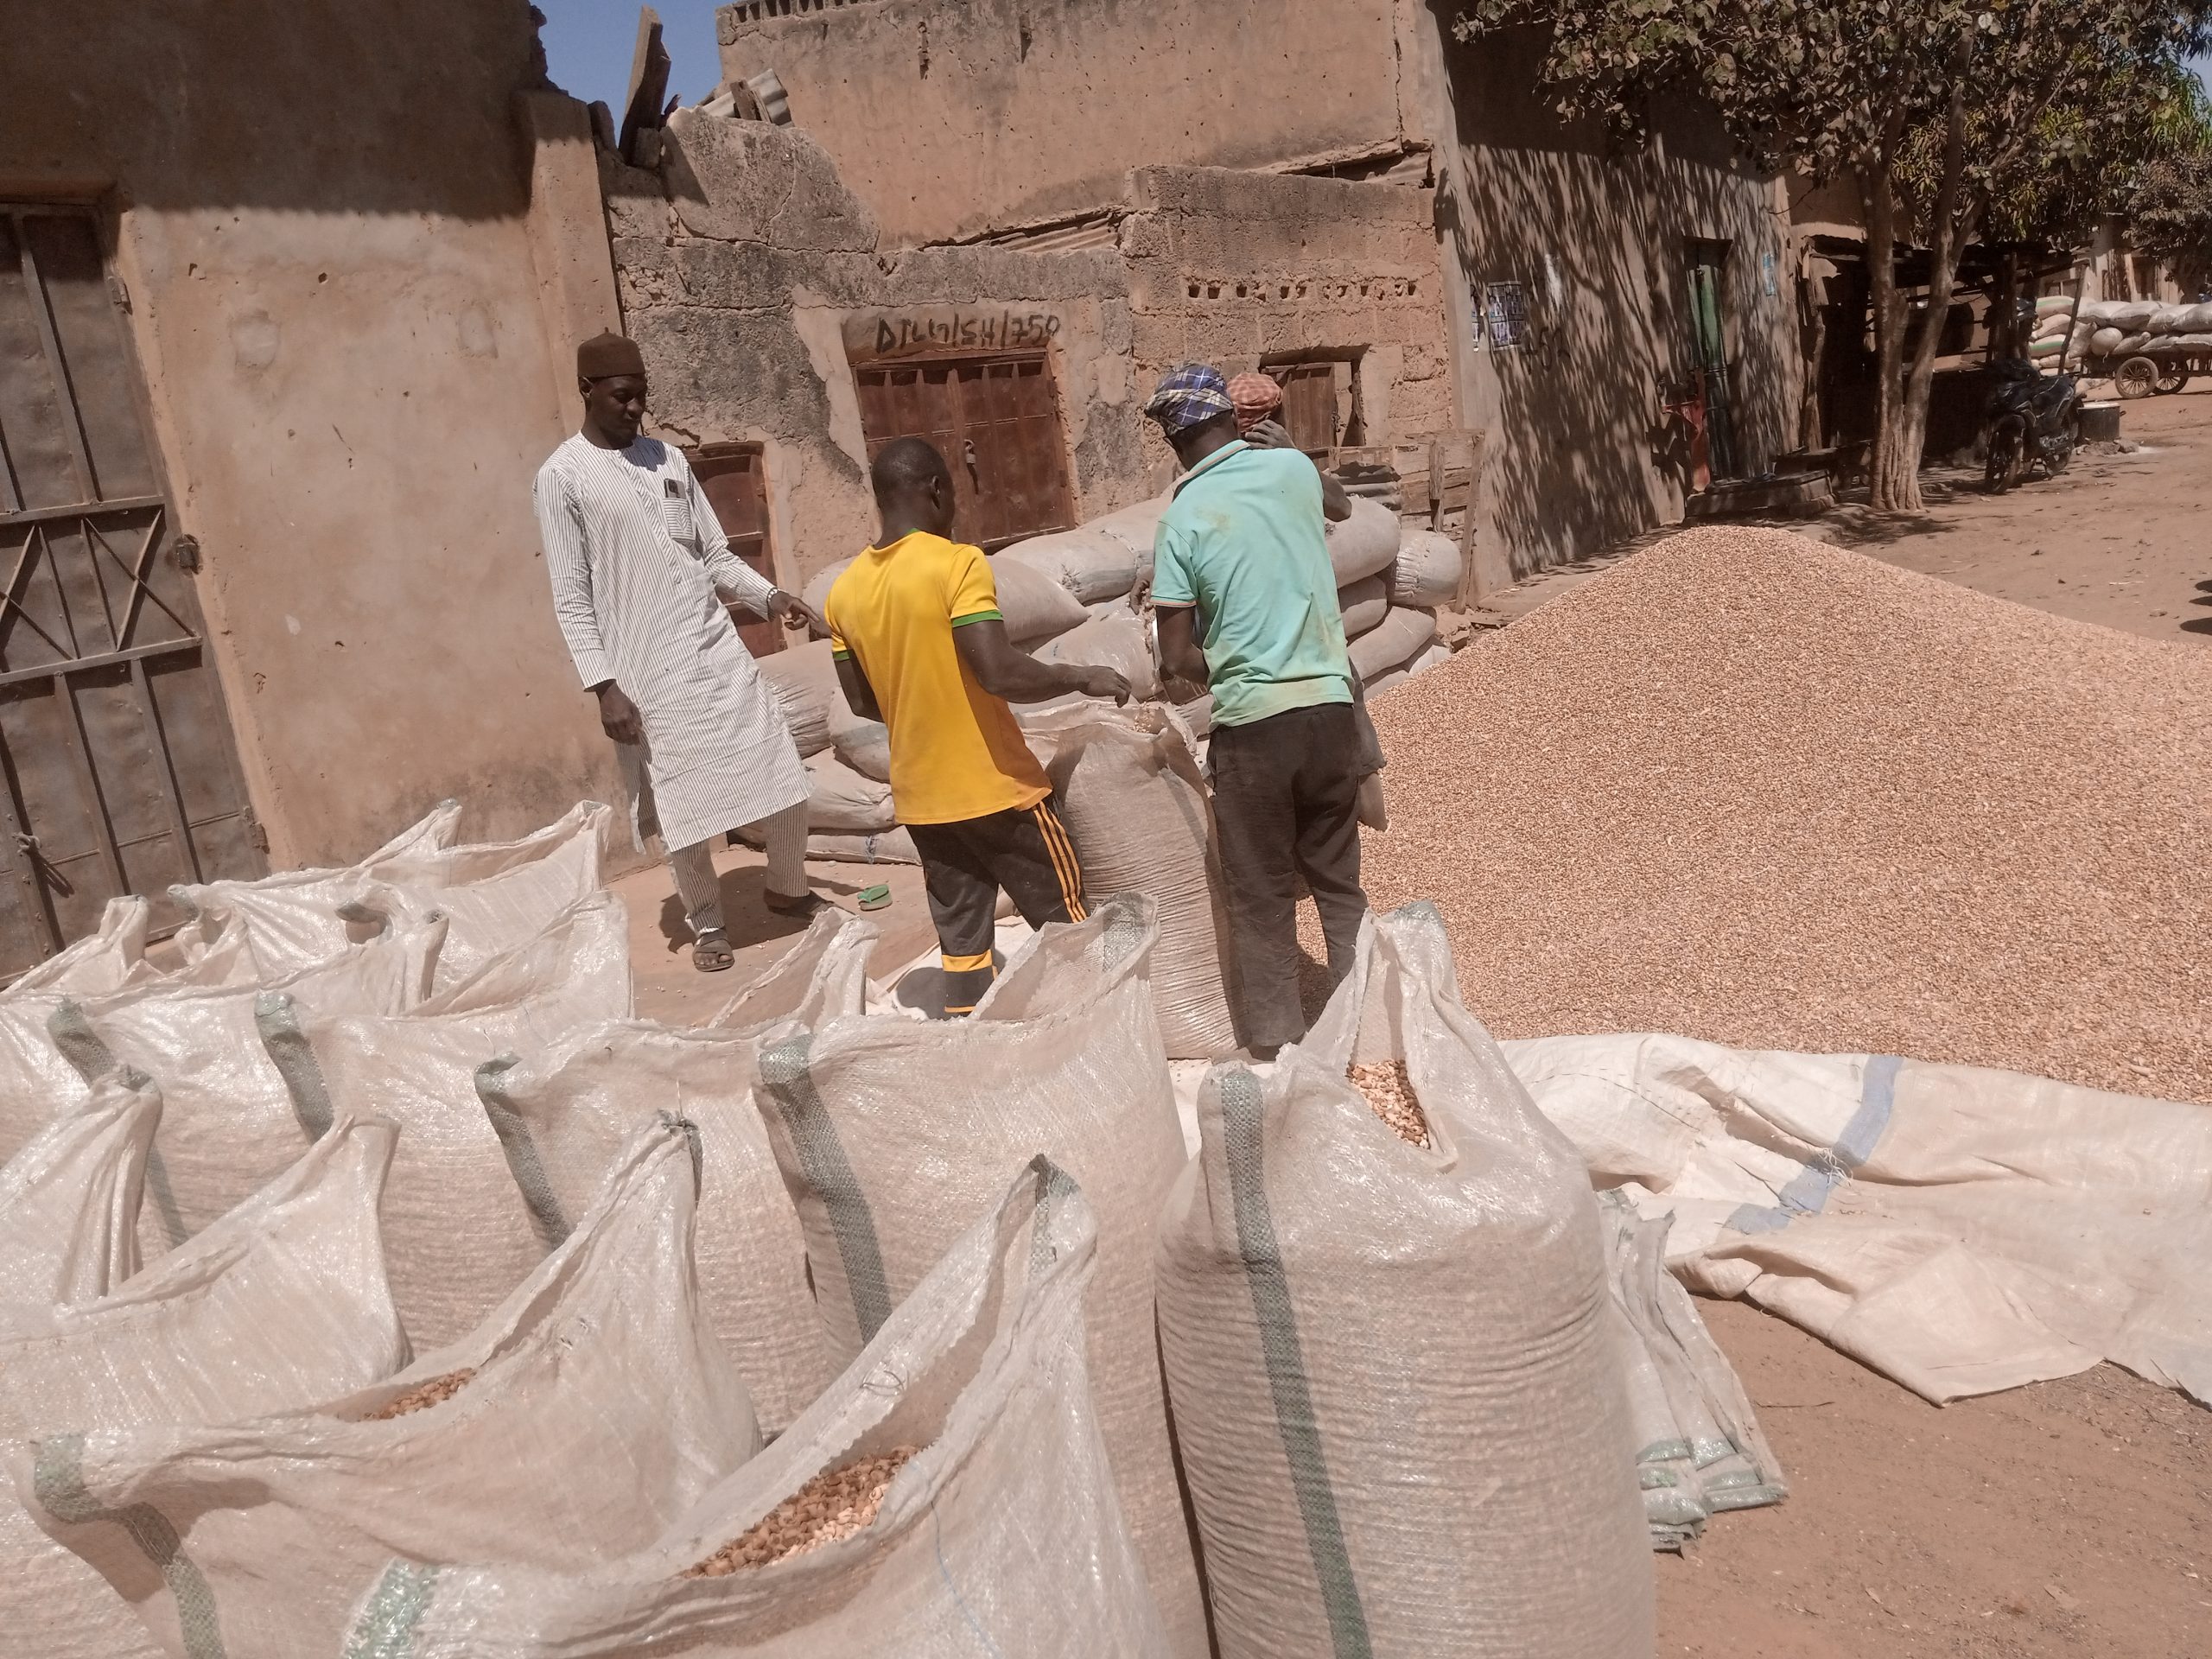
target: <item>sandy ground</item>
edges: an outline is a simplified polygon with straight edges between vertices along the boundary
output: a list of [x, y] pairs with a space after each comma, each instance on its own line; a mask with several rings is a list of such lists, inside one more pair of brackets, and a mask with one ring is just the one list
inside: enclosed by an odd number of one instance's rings
[[[2212, 1651], [2212, 1412], [2113, 1368], [1936, 1408], [1789, 1325], [1738, 1303], [1700, 1304], [1751, 1393], [1793, 1488], [1783, 1506], [1719, 1518], [1682, 1558], [1657, 1557], [1662, 1655], [1716, 1659], [1855, 1659], [1891, 1655], [1943, 1659], [2197, 1659]], [[2169, 640], [2212, 637], [2212, 390], [2129, 403], [2122, 430], [2141, 447], [2134, 454], [2083, 455], [2064, 476], [1991, 499], [1965, 474], [1934, 475], [1923, 518], [1898, 525], [1847, 505], [1802, 530], [1895, 563], [2061, 614]], [[732, 974], [693, 973], [665, 871], [648, 868], [616, 884], [631, 907], [640, 1014], [680, 1023], [707, 1014], [786, 948], [798, 930], [760, 908], [761, 858], [739, 849], [717, 859], [740, 964]], [[933, 936], [915, 870], [816, 864], [818, 891], [842, 902], [870, 880], [889, 880], [894, 904], [873, 918], [886, 933], [874, 960], [879, 972], [928, 948]], [[1610, 563], [1598, 559], [1499, 596], [1484, 620], [1508, 622]]]

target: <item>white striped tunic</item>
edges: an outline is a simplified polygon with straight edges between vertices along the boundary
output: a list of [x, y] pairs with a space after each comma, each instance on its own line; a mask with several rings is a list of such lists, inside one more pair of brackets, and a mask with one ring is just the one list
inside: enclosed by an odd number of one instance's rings
[[645, 436], [620, 451], [601, 448], [579, 433], [556, 449], [537, 474], [534, 496], [557, 619], [582, 683], [588, 689], [612, 678], [639, 709], [645, 742], [618, 746], [639, 847], [657, 833], [670, 849], [690, 846], [806, 799], [806, 775], [776, 698], [740, 639], [715, 588], [765, 616], [772, 584], [737, 558], [681, 451]]

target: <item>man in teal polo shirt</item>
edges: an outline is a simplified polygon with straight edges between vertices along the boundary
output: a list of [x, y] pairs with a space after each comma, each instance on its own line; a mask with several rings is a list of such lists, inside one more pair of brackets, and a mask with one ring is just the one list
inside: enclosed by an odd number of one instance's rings
[[1295, 448], [1256, 447], [1241, 439], [1224, 378], [1211, 366], [1191, 365], [1166, 374], [1147, 404], [1184, 470], [1155, 534], [1153, 589], [1163, 670], [1211, 690], [1215, 703], [1208, 765], [1240, 997], [1239, 1022], [1247, 1049], [1262, 1059], [1304, 1035], [1295, 917], [1295, 878], [1302, 875], [1319, 909], [1332, 985], [1350, 971], [1367, 901], [1360, 885], [1357, 807], [1363, 762], [1350, 664], [1324, 523], [1350, 512], [1343, 491]]

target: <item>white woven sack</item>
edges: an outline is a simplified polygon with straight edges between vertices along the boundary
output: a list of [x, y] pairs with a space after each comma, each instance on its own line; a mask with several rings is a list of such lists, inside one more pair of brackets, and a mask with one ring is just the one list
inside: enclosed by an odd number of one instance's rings
[[841, 690], [828, 700], [825, 710], [826, 726], [833, 751], [842, 764], [864, 777], [887, 784], [890, 776], [888, 727], [883, 722], [855, 714]]
[[22, 974], [0, 990], [0, 1004], [38, 992], [85, 995], [120, 988], [133, 973], [145, 969], [143, 957], [149, 913], [148, 901], [135, 894], [108, 899], [99, 929]]
[[[919, 857], [904, 826], [887, 831], [866, 835], [809, 835], [806, 844], [807, 858], [861, 864], [918, 865]], [[750, 845], [759, 846], [757, 838], [741, 836]]]
[[1390, 607], [1388, 586], [1383, 576], [1370, 576], [1338, 590], [1337, 596], [1344, 633], [1349, 640], [1371, 629], [1382, 621]]
[[1386, 673], [1405, 666], [1437, 639], [1437, 624], [1433, 613], [1424, 610], [1394, 607], [1378, 626], [1348, 644], [1351, 668], [1360, 681], [1370, 685]]
[[1787, 1497], [1786, 1483], [1734, 1370], [1713, 1339], [1690, 1297], [1665, 1267], [1665, 1243], [1672, 1216], [1641, 1218], [1625, 1194], [1613, 1189], [1599, 1195], [1608, 1248], [1610, 1289], [1637, 1450], [1636, 1471], [1653, 1548], [1680, 1550], [1715, 1513], [1774, 1504]]
[[537, 941], [482, 974], [475, 983], [512, 994], [504, 1001], [480, 1000], [464, 986], [404, 1017], [334, 1016], [296, 1009], [265, 1012], [260, 1035], [272, 1059], [280, 1058], [296, 1122], [308, 1128], [349, 1114], [387, 1116], [403, 1131], [385, 1202], [386, 1249], [395, 1300], [418, 1347], [454, 1341], [485, 1318], [545, 1255], [475, 1090], [475, 1071], [489, 1059], [550, 1047], [576, 1031], [629, 1014], [629, 981], [599, 970], [607, 953], [625, 948], [620, 900], [602, 893], [574, 908], [550, 941]]
[[170, 895], [194, 915], [174, 939], [188, 960], [195, 960], [231, 924], [243, 924], [252, 931], [260, 978], [276, 979], [374, 935], [383, 925], [379, 918], [362, 912], [351, 923], [341, 912], [358, 904], [381, 867], [399, 859], [415, 859], [448, 849], [461, 811], [461, 803], [449, 798], [361, 861], [347, 868], [281, 872], [260, 879], [171, 886]]
[[[1240, 1065], [1214, 1068], [1198, 1096], [1202, 1148], [1161, 1215], [1157, 1275], [1160, 1338], [1184, 1469], [1198, 1518], [1223, 1659], [1322, 1659], [1366, 1652], [1406, 1659], [1624, 1659], [1654, 1650], [1652, 1572], [1596, 1203], [1574, 1148], [1535, 1109], [1488, 1035], [1459, 1001], [1440, 916], [1419, 904], [1363, 925], [1357, 963], [1304, 1043], [1287, 1048], [1266, 1080]], [[1350, 1063], [1405, 1059], [1434, 1145], [1427, 1150], [1402, 1141], [1344, 1079]]]
[[[1140, 550], [1130, 536], [1109, 533], [1095, 523], [1072, 530], [1033, 537], [1010, 544], [993, 557], [998, 568], [1018, 563], [1056, 582], [1085, 606], [1124, 596], [1134, 588], [1140, 572]], [[1144, 535], [1143, 548], [1150, 549], [1149, 526]], [[1151, 504], [1155, 526], [1160, 504]]]
[[[999, 606], [1009, 640], [1024, 645], [1062, 632], [1087, 620], [1083, 602], [1052, 575], [1023, 563], [1007, 561], [992, 555], [988, 560]], [[822, 613], [830, 588], [853, 561], [848, 558], [833, 565], [810, 582], [804, 593], [807, 603]], [[834, 673], [829, 683], [829, 693], [835, 693]], [[818, 643], [828, 661], [828, 643]], [[767, 664], [777, 658], [764, 659], [764, 674]]]
[[823, 753], [809, 757], [804, 763], [808, 785], [807, 815], [809, 833], [862, 835], [888, 831], [898, 824], [890, 785], [846, 766], [832, 753]]
[[1389, 595], [1393, 604], [1402, 607], [1433, 608], [1452, 603], [1457, 599], [1462, 577], [1463, 563], [1459, 548], [1453, 537], [1434, 531], [1414, 530], [1406, 532], [1389, 575]]
[[1080, 1182], [1098, 1218], [1100, 1269], [1085, 1301], [1092, 1382], [1122, 1504], [1178, 1654], [1205, 1653], [1205, 1617], [1171, 1456], [1152, 1331], [1150, 1257], [1153, 1219], [1185, 1157], [1147, 976], [1159, 934], [1149, 899], [1124, 895], [1102, 901], [1082, 925], [1047, 925], [1015, 957], [969, 1017], [951, 1022], [845, 1017], [767, 1044], [759, 1058], [759, 1101], [784, 1179], [798, 1209], [817, 1306], [840, 1359], [857, 1353], [969, 1224], [999, 1198], [1007, 1169], [1043, 1151]]
[[168, 1585], [188, 1620], [160, 1633], [169, 1650], [202, 1659], [222, 1653], [220, 1624], [203, 1575], [167, 1529], [133, 1507], [110, 1513], [84, 1490], [79, 1452], [88, 1433], [155, 1423], [214, 1425], [283, 1409], [365, 1385], [404, 1363], [407, 1350], [385, 1284], [377, 1223], [377, 1200], [394, 1138], [389, 1125], [346, 1122], [270, 1185], [177, 1252], [94, 1302], [52, 1308], [36, 1328], [19, 1324], [0, 1344], [0, 1431], [17, 1502], [0, 1505], [0, 1629], [9, 1653], [45, 1659], [148, 1659], [162, 1651], [134, 1611], [91, 1567], [39, 1531], [27, 1510], [104, 1524], [138, 1552], [118, 1578], [137, 1601]]
[[1351, 516], [1325, 524], [1327, 548], [1335, 573], [1336, 585], [1340, 588], [1389, 569], [1400, 550], [1402, 524], [1397, 513], [1378, 501], [1365, 497], [1352, 497]]
[[[494, 957], [527, 944], [575, 906], [602, 890], [602, 866], [613, 810], [599, 802], [581, 803], [559, 821], [518, 842], [457, 848], [420, 858], [394, 859], [379, 867], [378, 879], [406, 896], [402, 908], [421, 915], [434, 908], [448, 916], [449, 928], [437, 963], [434, 988], [442, 991], [471, 978]], [[381, 897], [371, 896], [364, 903], [391, 907]]]
[[[755, 666], [775, 696], [801, 759], [817, 754], [830, 745], [827, 713], [832, 702], [843, 696], [836, 674], [832, 648], [828, 639], [796, 644], [756, 660]], [[807, 590], [808, 602], [819, 611], [819, 602], [811, 586]]]
[[642, 1023], [606, 1024], [519, 1060], [506, 1056], [480, 1067], [475, 1085], [542, 1243], [560, 1244], [635, 1125], [663, 1114], [697, 1124], [702, 1162], [702, 1205], [695, 1249], [706, 1318], [735, 1363], [764, 1424], [776, 1429], [791, 1421], [836, 1374], [836, 1363], [816, 1316], [799, 1225], [753, 1098], [750, 1074], [761, 1027], [859, 1013], [874, 926], [845, 916], [820, 918], [799, 945], [721, 1014], [738, 1023], [722, 1029], [684, 1031]]
[[[199, 1580], [192, 1591], [215, 1616], [223, 1659], [283, 1659], [339, 1653], [350, 1614], [395, 1554], [427, 1565], [488, 1559], [564, 1573], [651, 1544], [713, 1484], [760, 1450], [760, 1436], [742, 1385], [701, 1318], [689, 1246], [697, 1188], [690, 1125], [656, 1117], [631, 1137], [575, 1234], [481, 1327], [389, 1378], [315, 1405], [230, 1426], [148, 1424], [86, 1434], [78, 1453], [79, 1497], [66, 1512], [35, 1511], [40, 1524], [136, 1601], [143, 1623], [166, 1636], [185, 1624], [175, 1578], [149, 1577], [135, 1533], [168, 1535]], [[406, 1409], [427, 1386], [466, 1376], [454, 1393]], [[132, 1526], [73, 1518], [86, 1511], [134, 1516]], [[201, 1659], [214, 1650], [172, 1644], [171, 1659]]]
[[[120, 1064], [150, 1074], [163, 1096], [162, 1126], [148, 1162], [145, 1199], [137, 1217], [144, 1260], [154, 1261], [241, 1201], [296, 1157], [304, 1144], [290, 1130], [290, 1111], [282, 1079], [262, 1055], [254, 1028], [257, 1003], [264, 994], [251, 986], [176, 988], [157, 981], [92, 998], [54, 1000], [43, 1021], [46, 1052], [39, 1068], [54, 1079], [39, 1116], [0, 1111], [0, 1142], [11, 1151], [49, 1119], [82, 1108], [94, 1083]], [[283, 981], [285, 993], [317, 1007], [403, 1010], [418, 1002], [443, 930], [435, 918], [342, 954]], [[0, 1034], [39, 1005], [32, 999], [0, 1011]], [[29, 1048], [10, 1041], [8, 1052], [19, 1059]]]
[[140, 1262], [136, 1230], [145, 1162], [161, 1113], [160, 1095], [143, 1073], [118, 1070], [98, 1083], [86, 1108], [48, 1125], [0, 1170], [0, 1336], [14, 1324], [21, 1309], [41, 1318], [55, 1303], [78, 1303], [101, 1296], [137, 1271]]
[[[962, 1233], [842, 1376], [781, 1438], [715, 1488], [654, 1546], [599, 1569], [566, 1575], [502, 1566], [448, 1571], [395, 1560], [360, 1611], [345, 1651], [381, 1659], [573, 1659], [669, 1651], [709, 1659], [1158, 1659], [1173, 1653], [1136, 1561], [1109, 1475], [1088, 1382], [1081, 1310], [1096, 1234], [1082, 1193], [1041, 1157]], [[919, 1447], [889, 1484], [874, 1522], [855, 1535], [776, 1562], [709, 1577], [691, 1572], [810, 1481], [855, 1459]]]
[[1036, 727], [1040, 747], [1051, 745], [1046, 766], [1059, 814], [1077, 851], [1086, 896], [1146, 893], [1154, 901], [1160, 933], [1150, 975], [1158, 1020], [1170, 1058], [1215, 1058], [1237, 1046], [1230, 999], [1231, 963], [1227, 922], [1218, 900], [1217, 865], [1208, 796], [1185, 726], [1159, 706], [1125, 709], [1089, 703]]
[[1158, 692], [1158, 678], [1147, 621], [1134, 613], [1126, 612], [1111, 616], [1089, 620], [1040, 645], [1033, 653], [1039, 661], [1052, 664], [1106, 666], [1117, 671], [1128, 683], [1135, 699], [1147, 700]]

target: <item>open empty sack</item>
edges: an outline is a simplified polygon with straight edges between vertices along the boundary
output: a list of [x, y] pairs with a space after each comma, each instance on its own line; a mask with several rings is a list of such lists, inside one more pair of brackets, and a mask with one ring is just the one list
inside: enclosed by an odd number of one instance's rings
[[[764, 1452], [715, 1486], [654, 1545], [598, 1569], [562, 1574], [499, 1565], [458, 1570], [394, 1560], [362, 1607], [345, 1651], [390, 1659], [562, 1659], [667, 1651], [719, 1659], [967, 1659], [977, 1654], [1057, 1659], [1162, 1659], [1168, 1649], [1122, 1520], [1088, 1389], [1080, 1304], [1093, 1261], [1094, 1226], [1081, 1194], [1050, 1161], [1039, 1158], [969, 1226], [830, 1389]], [[808, 1515], [813, 1493], [842, 1485], [872, 1517], [823, 1526]]]
[[[1215, 1067], [1198, 1091], [1201, 1148], [1160, 1217], [1157, 1282], [1161, 1350], [1224, 1659], [1334, 1659], [1351, 1652], [1413, 1659], [1622, 1659], [1653, 1651], [1653, 1575], [1597, 1205], [1573, 1147], [1535, 1109], [1484, 1031], [1460, 1003], [1440, 916], [1422, 904], [1363, 925], [1356, 965], [1303, 1043], [1287, 1048], [1265, 1077], [1239, 1064]], [[1346, 1077], [1357, 1064], [1377, 1095], [1375, 1105]]]
[[[163, 1261], [95, 1301], [50, 1308], [42, 1321], [16, 1320], [0, 1344], [0, 1430], [18, 1503], [0, 1504], [0, 1626], [10, 1651], [46, 1659], [136, 1659], [161, 1651], [131, 1608], [168, 1586], [185, 1620], [160, 1637], [174, 1653], [211, 1654], [206, 1580], [179, 1550], [173, 1529], [131, 1506], [110, 1513], [82, 1485], [81, 1449], [87, 1433], [146, 1424], [224, 1423], [359, 1388], [403, 1364], [407, 1351], [384, 1280], [376, 1205], [394, 1138], [389, 1125], [349, 1122], [336, 1128], [278, 1179]], [[37, 1530], [30, 1509], [115, 1528], [134, 1550], [124, 1600], [85, 1562]]]
[[[106, 1576], [156, 1632], [181, 1634], [193, 1618], [213, 1620], [220, 1646], [170, 1643], [171, 1659], [281, 1659], [339, 1653], [348, 1617], [394, 1554], [421, 1563], [494, 1560], [565, 1573], [651, 1544], [715, 1482], [759, 1451], [760, 1435], [744, 1389], [702, 1319], [689, 1250], [697, 1188], [690, 1125], [657, 1116], [632, 1136], [572, 1236], [480, 1329], [392, 1376], [312, 1406], [223, 1426], [152, 1424], [86, 1433], [73, 1447], [76, 1484], [69, 1503], [37, 1511], [39, 1523]], [[139, 1536], [168, 1536], [194, 1576], [147, 1575]]]
[[1925, 1063], [1895, 1056], [1738, 1050], [1675, 1035], [1619, 1033], [1529, 1039], [1504, 1046], [1539, 1105], [1574, 1141], [1599, 1184], [1619, 1186], [1641, 1215], [1672, 1217], [1666, 1260], [1693, 1290], [1743, 1298], [1790, 1320], [1936, 1403], [2076, 1372], [2107, 1358], [2152, 1381], [2212, 1402], [2212, 1325], [2203, 1287], [2212, 1271], [2212, 1210], [2205, 1203], [2205, 1171], [2212, 1166], [2212, 1109], [2111, 1093], [2000, 1070]]
[[944, 1022], [848, 1016], [767, 1044], [759, 1058], [759, 1098], [779, 1164], [800, 1215], [817, 1300], [839, 1358], [855, 1355], [975, 1218], [1002, 1196], [1006, 1171], [1043, 1152], [1080, 1182], [1097, 1219], [1099, 1267], [1085, 1301], [1092, 1387], [1123, 1510], [1177, 1654], [1205, 1652], [1204, 1618], [1192, 1548], [1173, 1466], [1153, 1332], [1151, 1261], [1154, 1220], [1185, 1157], [1147, 977], [1157, 933], [1150, 899], [1126, 895], [1103, 901], [1082, 925], [1049, 925], [1022, 949], [969, 1018]]

